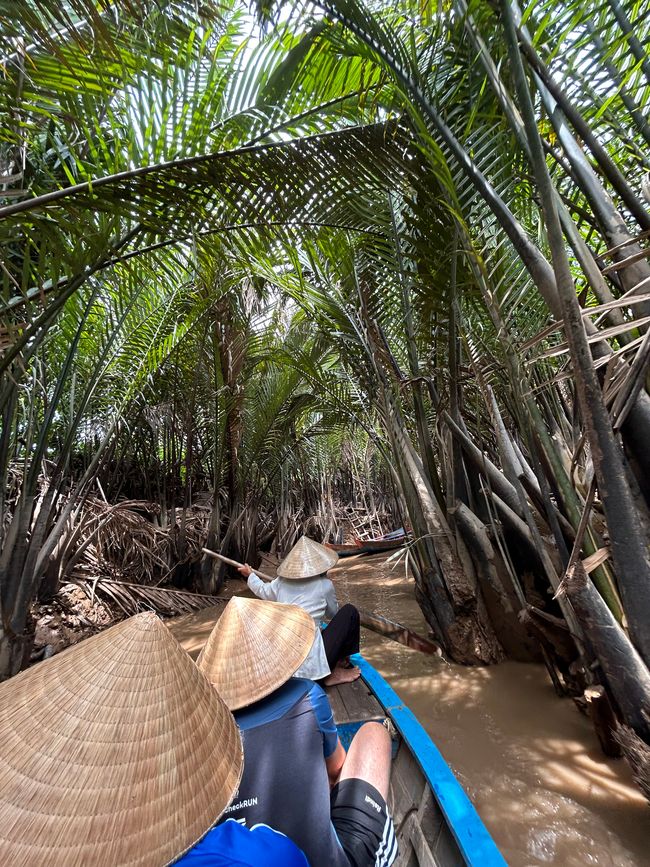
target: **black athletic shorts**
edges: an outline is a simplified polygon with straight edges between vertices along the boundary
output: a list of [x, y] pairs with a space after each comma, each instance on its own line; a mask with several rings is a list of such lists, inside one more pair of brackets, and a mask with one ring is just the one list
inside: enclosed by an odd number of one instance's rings
[[396, 858], [398, 849], [393, 822], [388, 812], [386, 802], [378, 791], [371, 785], [362, 779], [345, 779], [334, 787], [331, 793], [331, 819], [342, 847], [352, 867], [389, 867]]

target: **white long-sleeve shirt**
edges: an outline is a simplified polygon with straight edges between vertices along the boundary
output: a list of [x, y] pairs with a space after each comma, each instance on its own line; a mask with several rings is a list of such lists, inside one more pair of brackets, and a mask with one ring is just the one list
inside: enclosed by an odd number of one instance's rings
[[314, 618], [317, 627], [314, 643], [308, 656], [294, 676], [317, 680], [327, 676], [330, 672], [320, 631], [320, 622], [323, 617], [331, 618], [339, 609], [333, 582], [325, 576], [299, 580], [277, 578], [270, 582], [264, 582], [253, 572], [246, 581], [252, 592], [261, 599], [300, 606]]

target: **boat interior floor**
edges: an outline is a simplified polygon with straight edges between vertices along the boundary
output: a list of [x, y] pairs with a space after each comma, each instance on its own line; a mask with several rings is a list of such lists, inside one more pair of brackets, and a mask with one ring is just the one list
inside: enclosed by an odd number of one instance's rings
[[386, 715], [384, 709], [361, 677], [355, 681], [326, 688], [326, 692], [332, 708], [335, 723], [339, 729], [345, 726], [357, 724], [357, 729], [360, 724], [369, 721], [383, 721]]

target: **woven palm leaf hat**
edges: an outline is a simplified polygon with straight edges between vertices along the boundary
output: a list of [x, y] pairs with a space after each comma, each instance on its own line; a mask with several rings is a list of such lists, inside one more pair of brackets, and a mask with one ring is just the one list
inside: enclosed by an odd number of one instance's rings
[[234, 596], [226, 606], [197, 660], [197, 666], [213, 685], [231, 710], [239, 709], [266, 697], [290, 678], [305, 660], [314, 642], [316, 627], [314, 620], [306, 611], [298, 606]]
[[305, 579], [318, 576], [326, 572], [338, 562], [338, 554], [334, 551], [306, 536], [302, 536], [294, 546], [286, 557], [282, 560], [277, 569], [277, 575], [282, 578], [294, 580]]
[[138, 865], [156, 867], [172, 863], [206, 834], [227, 806], [239, 784], [243, 765], [242, 745], [237, 726], [225, 704], [161, 621], [153, 614], [139, 614], [0, 684], [0, 864], [15, 867], [52, 867]]

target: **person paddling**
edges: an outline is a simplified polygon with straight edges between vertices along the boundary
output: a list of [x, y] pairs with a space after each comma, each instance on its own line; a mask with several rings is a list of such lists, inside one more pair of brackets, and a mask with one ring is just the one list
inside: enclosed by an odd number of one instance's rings
[[323, 618], [332, 618], [321, 634], [316, 634], [313, 647], [304, 664], [295, 675], [319, 681], [326, 687], [355, 680], [361, 675], [358, 667], [350, 665], [349, 656], [359, 651], [360, 629], [359, 613], [355, 606], [347, 604], [339, 608], [334, 586], [326, 573], [338, 562], [338, 554], [306, 536], [302, 536], [277, 568], [277, 578], [269, 583], [262, 580], [247, 563], [238, 569], [254, 594], [261, 599], [300, 606], [312, 616], [318, 626]]
[[184, 867], [211, 867], [271, 865], [278, 867], [309, 867], [304, 855], [289, 838], [270, 828], [249, 829], [231, 820], [214, 827], [238, 788], [243, 768], [242, 740], [231, 712], [167, 628], [154, 614], [139, 614], [0, 684], [0, 864], [15, 867], [88, 867], [162, 867], [180, 859]]
[[368, 722], [358, 730], [347, 753], [340, 742], [329, 701], [323, 689], [312, 681], [291, 676], [303, 662], [311, 649], [316, 628], [312, 618], [298, 606], [234, 596], [224, 609], [196, 663], [233, 712], [242, 734], [245, 759], [243, 775], [237, 795], [225, 814], [250, 826], [265, 822], [292, 839], [306, 855], [312, 867], [388, 867], [398, 854], [394, 827], [386, 805], [391, 765], [391, 738], [386, 728], [378, 722]]

